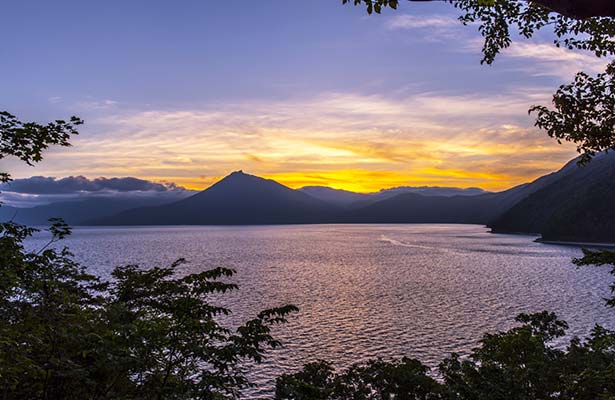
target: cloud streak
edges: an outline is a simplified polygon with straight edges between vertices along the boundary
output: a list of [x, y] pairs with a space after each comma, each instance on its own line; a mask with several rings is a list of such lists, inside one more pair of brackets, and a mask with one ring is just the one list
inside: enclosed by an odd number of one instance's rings
[[476, 186], [492, 190], [504, 189], [555, 169], [574, 155], [572, 147], [558, 145], [532, 127], [532, 120], [526, 115], [530, 104], [545, 102], [549, 97], [548, 89], [534, 88], [488, 95], [478, 94], [447, 95], [439, 92], [421, 92], [406, 96], [390, 97], [352, 93], [327, 93], [314, 97], [265, 102], [254, 101], [186, 109], [134, 111], [104, 114], [90, 123], [86, 132], [78, 137], [70, 150], [52, 153], [45, 159], [45, 172], [60, 177], [78, 171], [88, 176], [135, 176], [154, 181], [167, 180], [195, 189], [202, 189], [233, 170], [243, 169], [252, 173], [276, 179], [293, 187], [311, 184], [330, 184], [336, 187], [367, 192], [385, 187], [405, 185]]
[[0, 199], [3, 204], [21, 207], [29, 207], [61, 201], [70, 201], [96, 197], [131, 198], [143, 198], [154, 197], [162, 199], [177, 200], [193, 194], [193, 192], [173, 183], [161, 182], [153, 182], [132, 177], [116, 178], [99, 178], [91, 179], [81, 176], [71, 176], [63, 178], [58, 178], [38, 176], [34, 176], [30, 178], [18, 179], [0, 185]]
[[398, 30], [419, 29], [434, 28], [451, 30], [449, 28], [462, 24], [454, 16], [442, 14], [440, 15], [433, 15], [427, 16], [403, 14], [394, 16], [388, 19], [386, 23], [386, 27], [391, 30]]
[[503, 56], [510, 58], [522, 60], [526, 62], [521, 69], [534, 76], [552, 76], [567, 80], [571, 80], [576, 73], [582, 71], [592, 74], [603, 72], [608, 63], [607, 59], [597, 57], [590, 53], [570, 50], [563, 47], [556, 47], [552, 44], [524, 42], [515, 42], [507, 49], [503, 50]]
[[114, 192], [147, 191], [164, 192], [176, 190], [186, 190], [172, 183], [158, 183], [132, 177], [116, 178], [106, 178], [102, 177], [93, 179], [89, 179], [83, 176], [71, 176], [58, 179], [53, 177], [33, 176], [34, 177], [23, 179], [16, 179], [8, 183], [0, 184], [0, 190], [19, 193], [42, 194], [62, 194], [110, 191]]

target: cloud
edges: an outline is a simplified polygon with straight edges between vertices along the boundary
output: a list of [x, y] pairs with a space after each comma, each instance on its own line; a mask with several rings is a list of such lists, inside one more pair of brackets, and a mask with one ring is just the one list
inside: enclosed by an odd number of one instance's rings
[[[452, 95], [441, 92], [421, 92], [396, 96], [368, 95], [357, 93], [325, 93], [318, 96], [277, 101], [245, 101], [237, 103], [186, 109], [162, 109], [105, 113], [97, 119], [90, 118], [88, 130], [77, 137], [72, 148], [48, 154], [44, 162], [45, 171], [57, 176], [68, 175], [75, 171], [92, 176], [135, 176], [154, 181], [166, 180], [200, 190], [234, 170], [242, 169], [258, 175], [280, 179], [282, 183], [297, 187], [314, 182], [310, 176], [330, 177], [337, 187], [365, 191], [377, 190], [383, 187], [408, 185], [477, 186], [492, 190], [503, 189], [532, 179], [557, 168], [575, 154], [572, 146], [559, 146], [545, 135], [532, 127], [532, 120], [526, 113], [530, 105], [549, 101], [551, 88], [518, 88], [495, 94], [468, 93]], [[382, 177], [382, 181], [370, 178], [372, 173]]]
[[66, 201], [96, 197], [135, 198], [156, 197], [173, 199], [186, 197], [194, 192], [172, 183], [159, 183], [131, 177], [119, 178], [99, 178], [91, 179], [81, 176], [72, 176], [61, 178], [34, 176], [30, 178], [18, 179], [0, 185], [0, 198], [4, 204], [21, 207], [29, 207], [61, 201]]
[[132, 177], [118, 178], [106, 178], [102, 177], [93, 179], [89, 179], [83, 176], [71, 176], [63, 178], [59, 178], [38, 176], [34, 176], [30, 178], [18, 179], [0, 185], [0, 189], [17, 193], [40, 194], [65, 194], [87, 192], [116, 191], [114, 192], [147, 191], [164, 192], [172, 190], [184, 190], [184, 188], [171, 184], [152, 182], [145, 180]]
[[461, 25], [457, 18], [451, 15], [433, 15], [427, 16], [403, 14], [401, 15], [397, 15], [390, 18], [386, 21], [386, 28], [393, 30], [423, 29], [427, 28], [450, 28], [457, 25]]
[[504, 50], [502, 56], [510, 58], [524, 60], [525, 64], [520, 68], [534, 76], [553, 76], [568, 80], [571, 80], [576, 73], [582, 71], [595, 74], [604, 71], [609, 60], [603, 58], [599, 58], [592, 54], [587, 52], [574, 51], [563, 47], [557, 47], [550, 43], [536, 43], [515, 41], [510, 47]]
[[405, 38], [418, 40], [425, 43], [435, 42], [440, 43], [449, 43], [458, 48], [465, 48], [464, 43], [470, 41], [477, 34], [475, 30], [463, 25], [459, 20], [457, 15], [448, 14], [415, 15], [409, 14], [400, 14], [385, 19], [384, 28], [394, 33], [398, 39], [400, 32]]
[[118, 102], [113, 100], [107, 99], [100, 100], [86, 99], [88, 100], [83, 100], [76, 103], [76, 107], [87, 110], [98, 110], [112, 108], [117, 106]]
[[[502, 50], [500, 57], [517, 60], [521, 63], [513, 67], [509, 65], [507, 69], [520, 71], [535, 77], [554, 77], [569, 80], [579, 71], [596, 74], [603, 71], [610, 60], [596, 57], [593, 53], [576, 50], [571, 50], [565, 47], [557, 47], [550, 41], [531, 41], [522, 37], [515, 37], [510, 47]], [[480, 53], [484, 44], [484, 38], [479, 35], [477, 29], [478, 23], [469, 24], [469, 26], [464, 26], [458, 19], [456, 15], [448, 14], [418, 15], [401, 14], [386, 19], [385, 28], [392, 31], [416, 31], [410, 37], [418, 38], [422, 41], [448, 42], [452, 47], [452, 51], [463, 53]]]

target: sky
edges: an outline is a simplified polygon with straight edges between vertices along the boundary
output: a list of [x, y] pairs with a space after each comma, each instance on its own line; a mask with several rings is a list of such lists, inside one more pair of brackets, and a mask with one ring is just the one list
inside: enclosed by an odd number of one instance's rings
[[560, 145], [535, 128], [527, 111], [532, 104], [547, 104], [558, 85], [572, 81], [575, 71], [598, 72], [604, 64], [590, 55], [555, 48], [548, 36], [518, 40], [490, 66], [480, 65], [482, 42], [475, 25], [465, 27], [456, 20], [457, 10], [443, 2], [402, 3], [398, 10], [370, 16], [361, 7], [341, 6], [341, 0], [185, 1], [23, 1], [4, 3], [0, 35], [5, 39], [0, 47], [0, 107], [23, 119], [41, 122], [77, 115], [86, 121], [70, 148], [53, 148], [46, 153], [45, 160], [32, 169], [11, 158], [0, 161], [0, 169], [19, 179], [34, 176], [134, 177], [201, 190], [236, 169], [275, 180], [289, 186], [322, 185], [363, 192], [396, 186], [453, 186], [503, 190], [558, 169], [577, 154], [573, 145]]

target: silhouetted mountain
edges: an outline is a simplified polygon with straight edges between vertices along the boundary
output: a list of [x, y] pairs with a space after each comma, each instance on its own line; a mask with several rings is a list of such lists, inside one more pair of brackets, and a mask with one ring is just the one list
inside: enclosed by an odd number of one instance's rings
[[281, 224], [333, 222], [333, 215], [338, 211], [336, 207], [300, 191], [291, 189], [272, 180], [264, 179], [238, 171], [231, 174], [202, 192], [183, 200], [163, 206], [142, 208], [125, 211], [110, 218], [105, 218], [91, 221], [95, 224], [108, 225], [131, 225], [208, 224], [212, 225], [255, 224]]
[[56, 217], [63, 218], [69, 225], [84, 225], [87, 220], [109, 217], [120, 212], [137, 207], [154, 206], [170, 201], [168, 197], [152, 197], [144, 198], [124, 197], [116, 198], [102, 197], [100, 198], [89, 198], [83, 200], [60, 202], [28, 208], [17, 208], [4, 205], [0, 207], [0, 221], [4, 221], [11, 220], [17, 223], [33, 226], [42, 225], [48, 225], [49, 218]]
[[466, 196], [475, 196], [490, 193], [478, 188], [467, 188], [433, 187], [427, 186], [417, 187], [405, 186], [386, 189], [370, 193], [359, 193], [331, 188], [322, 186], [309, 186], [298, 189], [314, 197], [330, 203], [349, 207], [358, 208], [402, 194], [410, 193], [419, 194], [425, 196], [439, 196], [443, 197]]
[[308, 194], [313, 197], [332, 204], [343, 206], [348, 206], [359, 201], [369, 198], [369, 194], [365, 194], [331, 188], [323, 186], [305, 186], [298, 190]]
[[485, 224], [493, 217], [494, 209], [497, 204], [497, 197], [485, 195], [479, 196], [456, 196], [452, 197], [436, 196], [427, 196], [414, 193], [402, 193], [387, 199], [373, 203], [346, 213], [343, 218], [343, 222], [384, 223], [460, 223]]
[[589, 241], [615, 242], [615, 153], [597, 155], [588, 165], [580, 167], [576, 165], [576, 160], [569, 162], [562, 170], [548, 176], [548, 181], [535, 191], [515, 204], [499, 218], [490, 224], [494, 232], [528, 232], [541, 233], [544, 240]]
[[[373, 198], [361, 200], [353, 205], [360, 206], [344, 215], [345, 222], [398, 223], [460, 223], [487, 224], [498, 218], [518, 202], [569, 172], [566, 168], [559, 172], [547, 175], [527, 184], [523, 184], [501, 192], [493, 193], [484, 191], [476, 188], [464, 189], [429, 187], [416, 188], [406, 187], [383, 190], [375, 194]], [[378, 196], [382, 196], [382, 200], [374, 201]], [[451, 195], [457, 192], [463, 195]]]
[[[477, 189], [462, 189], [430, 187], [415, 188], [407, 187], [385, 190], [371, 194], [362, 194], [321, 187], [309, 187], [293, 190], [274, 181], [252, 176], [239, 171], [231, 174], [202, 192], [183, 200], [162, 206], [131, 209], [108, 218], [92, 219], [91, 224], [115, 225], [222, 224], [271, 224], [340, 222], [407, 223], [418, 222], [473, 223], [485, 224], [502, 214], [509, 203], [532, 191], [532, 184], [499, 193], [490, 193]], [[463, 193], [456, 196], [428, 196], [424, 193]], [[412, 193], [419, 190], [422, 194]]]
[[427, 196], [440, 196], [444, 197], [465, 196], [474, 196], [489, 193], [479, 188], [460, 188], [448, 187], [426, 186], [417, 187], [407, 186], [398, 187], [387, 189], [383, 189], [372, 195], [380, 199], [389, 198], [398, 194], [411, 193]]
[[[36, 225], [45, 223], [49, 217], [61, 216], [72, 224], [121, 225], [169, 225], [173, 224], [212, 225], [316, 223], [460, 223], [489, 224], [495, 232], [541, 233], [546, 240], [593, 241], [615, 242], [615, 154], [599, 154], [588, 166], [578, 167], [574, 159], [560, 170], [528, 183], [497, 193], [484, 192], [480, 189], [426, 188], [401, 187], [370, 194], [363, 194], [321, 187], [306, 187], [299, 190], [293, 190], [274, 181], [246, 174], [240, 171], [235, 172], [203, 191], [184, 199], [164, 204], [124, 199], [99, 198], [80, 202], [57, 203], [28, 209], [0, 207], [0, 216], [4, 219], [14, 217], [19, 222]], [[153, 202], [157, 199], [146, 199]]]

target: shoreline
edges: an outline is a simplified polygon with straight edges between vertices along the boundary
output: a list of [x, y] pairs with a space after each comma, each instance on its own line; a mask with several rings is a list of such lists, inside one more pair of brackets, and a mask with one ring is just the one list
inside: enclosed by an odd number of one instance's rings
[[540, 233], [534, 233], [513, 231], [495, 230], [488, 226], [486, 227], [491, 229], [489, 232], [493, 234], [519, 235], [524, 236], [532, 236], [537, 237], [533, 242], [545, 244], [568, 246], [581, 247], [589, 247], [611, 249], [615, 249], [615, 242], [591, 242], [579, 240], [571, 240], [543, 239]]
[[554, 240], [550, 240], [538, 238], [534, 240], [534, 242], [546, 244], [561, 245], [567, 246], [582, 247], [607, 248], [610, 249], [615, 249], [615, 243], [593, 242], [571, 241]]

